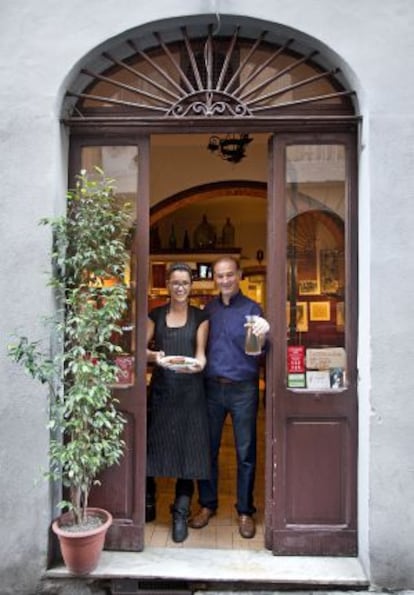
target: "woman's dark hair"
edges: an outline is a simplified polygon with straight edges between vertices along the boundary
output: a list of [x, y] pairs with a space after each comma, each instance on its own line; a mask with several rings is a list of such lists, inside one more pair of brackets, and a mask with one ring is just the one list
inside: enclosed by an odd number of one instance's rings
[[168, 270], [167, 275], [167, 279], [171, 279], [170, 278], [173, 272], [180, 271], [187, 272], [189, 276], [191, 281], [192, 281], [192, 277], [193, 273], [191, 268], [188, 264], [179, 262], [178, 262], [171, 264]]

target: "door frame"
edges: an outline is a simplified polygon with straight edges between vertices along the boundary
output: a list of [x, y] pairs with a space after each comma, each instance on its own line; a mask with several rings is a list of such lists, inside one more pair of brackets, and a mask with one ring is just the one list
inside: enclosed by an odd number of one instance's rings
[[[276, 427], [279, 412], [276, 397], [281, 391], [285, 394], [284, 378], [285, 354], [280, 340], [285, 319], [285, 292], [279, 291], [279, 299], [274, 299], [274, 287], [285, 287], [284, 267], [268, 265], [267, 278], [267, 303], [273, 338], [267, 362], [273, 361], [276, 365], [267, 365], [266, 400], [272, 404], [271, 415], [266, 415], [266, 442], [265, 547], [276, 553], [295, 553], [294, 548], [289, 552], [283, 548], [278, 552], [274, 545], [278, 538], [275, 523], [280, 521], [278, 514], [275, 487], [277, 483], [273, 473], [275, 463], [280, 464], [281, 460], [276, 455], [275, 442], [278, 438]], [[356, 197], [356, 163], [357, 119], [352, 122], [332, 121], [326, 132], [321, 133], [316, 122], [308, 127], [306, 134], [299, 132], [304, 127], [302, 122], [290, 122], [290, 131], [286, 133], [286, 122], [273, 126], [244, 121], [238, 125], [233, 125], [232, 132], [267, 132], [276, 136], [276, 162], [268, 151], [268, 169], [270, 180], [268, 187], [268, 237], [267, 253], [276, 255], [275, 263], [285, 263], [286, 232], [276, 223], [282, 215], [280, 211], [284, 189], [283, 177], [274, 175], [276, 163], [280, 169], [283, 160], [282, 149], [283, 143], [300, 139], [312, 142], [328, 138], [345, 141], [352, 155], [347, 173], [348, 192]], [[82, 146], [103, 145], [134, 145], [138, 147], [141, 156], [137, 198], [137, 232], [135, 236], [135, 248], [137, 260], [137, 278], [148, 279], [149, 275], [150, 177], [150, 159], [149, 142], [151, 134], [177, 134], [175, 125], [170, 126], [166, 122], [161, 129], [157, 126], [150, 129], [132, 125], [128, 135], [123, 127], [113, 127], [98, 135], [96, 128], [79, 127], [72, 130], [70, 153], [70, 181], [80, 168], [80, 151]], [[132, 399], [138, 395], [137, 416], [135, 420], [134, 487], [135, 498], [132, 523], [128, 518], [118, 529], [115, 521], [113, 549], [123, 540], [119, 537], [122, 525], [127, 532], [127, 523], [135, 528], [135, 536], [125, 540], [130, 543], [126, 549], [142, 550], [144, 546], [145, 512], [146, 398], [146, 351], [145, 334], [138, 332], [143, 324], [136, 324], [136, 384], [130, 395], [123, 391], [123, 398]], [[358, 225], [356, 200], [349, 200], [347, 218], [353, 224], [347, 226], [351, 251], [346, 265], [352, 282], [346, 291], [352, 307], [346, 320], [347, 332], [351, 374], [350, 383], [355, 394], [355, 407], [357, 374], [356, 365], [357, 341], [357, 231]], [[137, 321], [145, 321], [147, 316], [147, 283], [136, 283], [135, 292]], [[221, 133], [223, 129], [216, 121], [207, 126], [192, 126], [183, 123], [181, 134], [204, 132], [208, 134]], [[357, 472], [357, 436], [355, 432], [354, 443], [355, 475]], [[356, 492], [352, 497], [352, 515], [356, 523]], [[277, 303], [277, 309], [269, 306]]]

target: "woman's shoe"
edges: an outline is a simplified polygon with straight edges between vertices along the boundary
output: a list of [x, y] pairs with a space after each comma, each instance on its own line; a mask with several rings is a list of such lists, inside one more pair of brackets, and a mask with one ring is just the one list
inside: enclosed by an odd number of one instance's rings
[[154, 477], [146, 477], [146, 488], [145, 511], [145, 521], [146, 523], [154, 521], [156, 517], [156, 485]]
[[188, 534], [188, 522], [190, 502], [190, 497], [183, 495], [176, 498], [176, 499], [172, 508], [172, 538], [174, 542], [178, 543], [183, 542], [187, 538]]
[[154, 521], [156, 517], [156, 507], [155, 502], [146, 502], [145, 509], [145, 522], [148, 523]]

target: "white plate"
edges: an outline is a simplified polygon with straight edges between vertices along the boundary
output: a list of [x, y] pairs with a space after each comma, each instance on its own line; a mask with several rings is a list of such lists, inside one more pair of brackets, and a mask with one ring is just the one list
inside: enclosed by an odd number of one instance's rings
[[160, 363], [165, 366], [172, 370], [181, 370], [189, 367], [198, 362], [198, 360], [194, 358], [190, 357], [182, 356], [166, 356], [160, 359]]

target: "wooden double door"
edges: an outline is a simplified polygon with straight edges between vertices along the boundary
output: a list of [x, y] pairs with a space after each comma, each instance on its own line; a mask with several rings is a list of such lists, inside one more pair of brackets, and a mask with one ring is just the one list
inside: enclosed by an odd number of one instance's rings
[[[355, 133], [351, 131], [316, 134], [291, 133], [269, 134], [267, 193], [266, 314], [271, 326], [266, 372], [265, 536], [263, 546], [277, 555], [357, 555], [357, 375], [356, 360], [357, 332], [357, 219]], [[126, 452], [120, 465], [106, 472], [102, 479], [102, 486], [92, 494], [92, 503], [110, 509], [115, 519], [106, 544], [108, 549], [141, 551], [144, 547], [144, 529], [147, 379], [145, 334], [149, 271], [150, 189], [151, 184], [149, 137], [138, 136], [110, 141], [109, 145], [135, 152], [138, 171], [135, 181], [135, 241], [132, 248], [131, 299], [131, 347], [134, 363], [133, 383], [116, 390], [120, 406], [128, 421], [125, 432]], [[73, 170], [89, 164], [90, 152], [105, 149], [101, 143], [78, 137], [73, 142]]]

